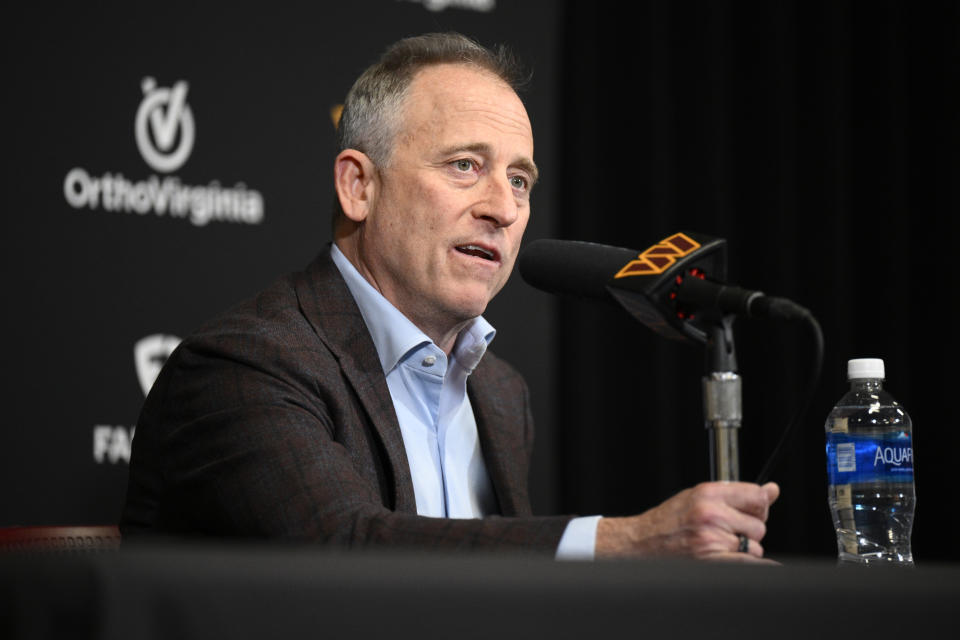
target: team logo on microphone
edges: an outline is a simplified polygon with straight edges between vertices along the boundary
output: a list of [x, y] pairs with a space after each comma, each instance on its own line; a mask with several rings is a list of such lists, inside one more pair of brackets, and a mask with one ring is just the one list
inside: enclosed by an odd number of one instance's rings
[[195, 129], [192, 113], [186, 101], [188, 86], [186, 81], [176, 82], [172, 88], [158, 87], [153, 77], [145, 77], [141, 85], [144, 96], [136, 114], [135, 125], [135, 133], [137, 146], [146, 163], [156, 171], [168, 173], [180, 168], [190, 155], [194, 143]]
[[645, 250], [636, 258], [623, 267], [613, 278], [619, 278], [631, 276], [639, 276], [654, 275], [662, 273], [668, 269], [679, 259], [691, 253], [701, 247], [699, 243], [682, 233], [678, 232]]

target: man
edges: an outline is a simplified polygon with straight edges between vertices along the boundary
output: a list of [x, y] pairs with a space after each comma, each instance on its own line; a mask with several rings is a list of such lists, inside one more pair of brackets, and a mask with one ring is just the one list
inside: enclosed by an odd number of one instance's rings
[[537, 179], [530, 122], [515, 89], [519, 77], [508, 55], [488, 50], [457, 34], [433, 34], [399, 41], [359, 78], [347, 98], [338, 132], [340, 148], [333, 167], [337, 200], [333, 243], [305, 271], [290, 276], [196, 332], [172, 356], [145, 403], [133, 448], [128, 495], [120, 528], [128, 539], [145, 532], [268, 537], [313, 541], [341, 546], [542, 551], [564, 557], [672, 554], [761, 561], [767, 511], [779, 492], [775, 484], [707, 483], [681, 493], [648, 512], [629, 518], [533, 517], [526, 486], [533, 430], [524, 382], [514, 370], [485, 349], [495, 333], [480, 315], [510, 275], [530, 213], [530, 192]]

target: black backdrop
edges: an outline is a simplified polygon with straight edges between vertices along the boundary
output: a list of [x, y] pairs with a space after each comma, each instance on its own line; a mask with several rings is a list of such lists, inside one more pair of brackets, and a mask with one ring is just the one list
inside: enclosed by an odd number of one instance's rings
[[[957, 292], [954, 248], [958, 193], [960, 11], [956, 2], [719, 1], [677, 2], [657, 0], [631, 3], [569, 3], [564, 22], [561, 236], [643, 249], [676, 230], [689, 229], [729, 239], [731, 279], [741, 285], [794, 299], [812, 310], [823, 326], [827, 346], [823, 377], [808, 416], [773, 475], [784, 491], [771, 517], [766, 547], [772, 555], [836, 553], [826, 500], [823, 423], [832, 405], [845, 390], [845, 362], [850, 357], [883, 357], [886, 362], [889, 389], [914, 420], [918, 502], [913, 549], [918, 560], [960, 560], [955, 544], [957, 498], [950, 487], [958, 440], [952, 383], [958, 350], [952, 314]], [[560, 313], [560, 385], [562, 508], [630, 514], [708, 475], [699, 389], [703, 352], [698, 348], [664, 342], [620, 311], [564, 300]], [[743, 478], [755, 478], [796, 403], [812, 362], [812, 339], [798, 327], [741, 320], [735, 325], [746, 412], [741, 437]]]
[[[877, 355], [886, 359], [890, 389], [914, 416], [919, 502], [914, 547], [918, 560], [959, 559], [951, 546], [954, 499], [946, 484], [958, 438], [951, 416], [951, 361], [958, 349], [949, 322], [957, 280], [951, 268], [956, 195], [958, 6], [956, 2], [645, 2], [369, 1], [342, 6], [304, 3], [269, 8], [243, 3], [216, 6], [103, 4], [53, 9], [19, 7], [8, 12], [4, 50], [7, 72], [7, 247], [4, 252], [6, 370], [0, 450], [0, 525], [111, 522], [117, 516], [126, 478], [122, 449], [143, 397], [134, 368], [132, 347], [147, 334], [183, 335], [205, 318], [308, 260], [327, 237], [332, 131], [327, 111], [340, 101], [352, 78], [389, 42], [403, 35], [446, 28], [514, 47], [536, 70], [528, 102], [544, 179], [537, 190], [528, 238], [558, 236], [643, 248], [679, 228], [728, 238], [731, 276], [744, 285], [793, 298], [812, 309], [823, 325], [828, 345], [823, 378], [809, 416], [774, 474], [785, 492], [771, 518], [767, 549], [775, 556], [835, 553], [825, 496], [822, 420], [843, 390], [846, 358]], [[612, 514], [636, 512], [708, 475], [699, 390], [702, 354], [696, 348], [664, 342], [618, 311], [537, 293], [515, 278], [487, 314], [500, 331], [494, 349], [512, 360], [531, 381], [539, 438], [532, 482], [536, 510]], [[163, 88], [185, 79], [197, 134], [192, 156], [174, 175], [185, 185], [242, 186], [263, 196], [265, 216], [258, 224], [213, 221], [203, 226], [165, 216], [71, 207], [63, 194], [65, 175], [78, 166], [94, 177], [120, 173], [132, 183], [166, 175], [145, 165], [134, 142], [134, 121], [147, 75]], [[810, 340], [795, 327], [740, 321], [737, 330], [746, 415], [742, 438], [743, 476], [756, 475], [791, 410], [809, 367]]]
[[[24, 3], [9, 9], [5, 18], [5, 184], [4, 312], [0, 326], [5, 338], [0, 445], [0, 525], [111, 523], [117, 521], [125, 492], [130, 435], [144, 397], [133, 348], [147, 337], [146, 368], [162, 359], [164, 348], [207, 318], [259, 290], [281, 274], [304, 267], [329, 238], [334, 132], [330, 110], [340, 103], [356, 76], [397, 38], [432, 31], [457, 30], [487, 43], [509, 43], [537, 75], [524, 96], [531, 114], [538, 162], [545, 176], [535, 195], [538, 211], [528, 227], [533, 234], [553, 234], [557, 178], [555, 138], [560, 5], [486, 0], [355, 0], [347, 4], [311, 2], [127, 3], [70, 4], [56, 8]], [[493, 349], [512, 358], [530, 381], [535, 413], [543, 424], [531, 487], [542, 511], [556, 508], [555, 458], [552, 437], [553, 303], [529, 304], [527, 288], [518, 280], [510, 283], [490, 307], [488, 317], [499, 330]], [[228, 190], [262, 198], [262, 215], [209, 220], [193, 211], [193, 194]], [[157, 134], [174, 125], [170, 151], [190, 147], [185, 163], [169, 172], [150, 167], [136, 142], [136, 121], [142, 107], [150, 119], [142, 123], [155, 147], [162, 147]], [[170, 185], [189, 190], [186, 207], [155, 200]], [[188, 108], [193, 122], [193, 147], [184, 141]], [[183, 104], [178, 111], [172, 91], [186, 82]]]

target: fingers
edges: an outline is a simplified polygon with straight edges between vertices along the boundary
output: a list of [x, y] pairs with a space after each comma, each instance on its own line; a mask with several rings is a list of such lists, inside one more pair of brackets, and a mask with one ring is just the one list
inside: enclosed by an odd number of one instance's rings
[[[750, 539], [741, 534], [736, 536], [737, 540], [734, 544], [738, 547], [732, 552], [724, 551], [703, 556], [704, 560], [717, 561], [779, 565], [779, 562], [765, 558], [763, 546], [757, 541]], [[746, 547], [744, 550], [744, 541], [746, 541]]]
[[763, 548], [759, 541], [750, 538], [744, 534], [739, 534], [735, 536], [736, 540], [735, 545], [734, 552], [747, 555], [751, 555], [758, 558], [763, 556], [764, 552]]
[[[698, 526], [715, 528], [732, 535], [735, 540], [738, 534], [743, 534], [754, 540], [761, 540], [766, 534], [765, 516], [759, 517], [747, 512], [738, 510], [723, 502], [709, 502], [691, 512], [692, 524]], [[738, 545], [734, 543], [733, 548], [737, 549]]]
[[[770, 505], [779, 497], [779, 487], [773, 483], [763, 485], [735, 482], [709, 482], [681, 492], [658, 506], [638, 516], [620, 519], [601, 519], [597, 532], [597, 555], [681, 555], [712, 559], [731, 559], [740, 561], [759, 560], [765, 553], [760, 543], [766, 533], [766, 521]], [[747, 536], [746, 549], [741, 551], [741, 535]]]
[[693, 491], [702, 493], [708, 499], [713, 498], [721, 500], [736, 510], [755, 516], [765, 521], [768, 516], [770, 506], [778, 497], [780, 492], [779, 487], [776, 483], [770, 482], [764, 485], [742, 482], [708, 482], [694, 487]]
[[690, 524], [700, 527], [714, 527], [733, 534], [742, 533], [755, 540], [761, 540], [766, 532], [765, 522], [768, 516], [770, 503], [779, 495], [779, 488], [773, 483], [762, 486], [747, 483], [731, 482], [712, 482], [698, 485], [689, 491], [690, 506], [687, 514]]
[[[695, 500], [701, 501], [702, 505], [699, 509], [699, 514], [709, 514], [699, 525], [706, 527], [715, 527], [728, 532], [730, 543], [729, 552], [725, 549], [718, 553], [709, 552], [705, 557], [745, 561], [746, 557], [761, 559], [764, 552], [760, 542], [766, 534], [765, 522], [769, 513], [769, 508], [779, 495], [779, 487], [774, 483], [768, 483], [762, 486], [748, 483], [730, 482], [721, 483], [705, 483], [694, 488], [692, 492]], [[741, 557], [735, 558], [738, 553]]]

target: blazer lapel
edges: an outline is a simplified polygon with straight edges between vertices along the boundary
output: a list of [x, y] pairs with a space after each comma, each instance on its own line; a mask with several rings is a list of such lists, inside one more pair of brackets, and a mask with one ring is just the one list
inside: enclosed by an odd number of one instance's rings
[[503, 516], [522, 516], [532, 514], [527, 491], [527, 454], [523, 437], [524, 430], [525, 408], [516, 404], [516, 389], [511, 393], [501, 393], [503, 383], [483, 364], [490, 356], [489, 352], [468, 379], [467, 389], [477, 424], [478, 434], [487, 471], [496, 494]]
[[416, 503], [409, 465], [394, 407], [372, 339], [353, 298], [330, 256], [329, 244], [306, 270], [297, 275], [297, 293], [302, 310], [318, 335], [338, 360], [345, 376], [352, 386], [383, 444], [394, 478], [394, 509], [399, 512], [416, 513]]

